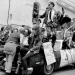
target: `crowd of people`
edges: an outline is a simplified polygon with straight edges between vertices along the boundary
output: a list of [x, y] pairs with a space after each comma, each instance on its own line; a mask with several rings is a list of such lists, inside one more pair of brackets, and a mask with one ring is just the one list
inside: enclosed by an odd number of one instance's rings
[[40, 27], [36, 25], [37, 26], [34, 26], [31, 30], [27, 28], [22, 27], [24, 26], [20, 27], [20, 29], [14, 28], [15, 29], [6, 27], [4, 28], [3, 26], [1, 29], [1, 44], [4, 45], [4, 52], [6, 56], [6, 62], [5, 67], [6, 75], [10, 75], [11, 73], [12, 63], [14, 59], [16, 52], [17, 47], [19, 46], [20, 47], [20, 51], [22, 59], [22, 62], [24, 67], [25, 73], [27, 71], [28, 74], [28, 71], [31, 71], [29, 70], [33, 68], [29, 68], [27, 67], [27, 63], [26, 59], [38, 53], [39, 53], [40, 48], [42, 44], [42, 39], [43, 41], [42, 37], [43, 39], [43, 34], [41, 33], [43, 30], [43, 28], [40, 28]]
[[[27, 73], [31, 70], [33, 70], [33, 68], [29, 67], [28, 68], [27, 60], [26, 62], [27, 58], [28, 58], [38, 53], [39, 53], [40, 49], [40, 48], [42, 45], [42, 43], [46, 42], [50, 42], [48, 41], [52, 40], [52, 46], [53, 48], [56, 40], [56, 30], [61, 27], [62, 29], [63, 24], [67, 24], [71, 22], [71, 18], [69, 18], [66, 14], [64, 17], [64, 12], [65, 14], [63, 7], [62, 9], [62, 13], [59, 12], [61, 11], [57, 11], [57, 13], [54, 9], [55, 4], [53, 2], [49, 2], [48, 7], [46, 9], [45, 13], [43, 15], [39, 15], [39, 18], [40, 19], [36, 21], [38, 22], [34, 25], [33, 26], [30, 30], [30, 28], [26, 28], [22, 25], [19, 29], [17, 28], [13, 28], [12, 26], [10, 27], [2, 27], [0, 33], [0, 44], [3, 44], [4, 46], [4, 52], [6, 56], [6, 60], [5, 69], [6, 75], [10, 75], [11, 73], [12, 63], [14, 59], [16, 53], [16, 49], [19, 45], [20, 49], [20, 51], [22, 59], [23, 66], [26, 73]], [[41, 19], [42, 18], [44, 18], [43, 25], [41, 28], [39, 25], [41, 22], [40, 18]], [[45, 36], [45, 32], [47, 33]]]

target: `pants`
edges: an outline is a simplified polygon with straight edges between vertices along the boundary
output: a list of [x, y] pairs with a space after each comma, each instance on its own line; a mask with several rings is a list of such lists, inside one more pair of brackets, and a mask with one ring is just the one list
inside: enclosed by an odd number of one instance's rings
[[12, 55], [8, 54], [6, 54], [6, 58], [5, 69], [7, 73], [11, 73], [12, 65], [12, 63], [14, 59], [16, 52]]
[[30, 52], [30, 51], [23, 57], [22, 62], [25, 70], [27, 70], [28, 65], [27, 62], [27, 58], [28, 58], [37, 54], [39, 53]]
[[4, 52], [6, 56], [6, 60], [5, 69], [7, 73], [11, 73], [12, 65], [16, 52], [16, 49], [18, 45], [13, 42], [11, 43], [9, 42], [5, 44], [4, 47]]
[[25, 55], [29, 50], [30, 49], [26, 47], [22, 47], [21, 49], [20, 47], [20, 51], [21, 57], [24, 57]]

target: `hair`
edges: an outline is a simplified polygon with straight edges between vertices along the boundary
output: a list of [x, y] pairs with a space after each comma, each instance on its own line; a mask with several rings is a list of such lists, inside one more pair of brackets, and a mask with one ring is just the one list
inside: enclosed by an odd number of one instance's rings
[[39, 22], [41, 23], [41, 20], [39, 18], [38, 21]]
[[32, 29], [36, 30], [38, 35], [39, 34], [41, 33], [41, 28], [37, 25], [35, 25]]
[[18, 33], [18, 29], [16, 28], [14, 28], [13, 31], [14, 33], [14, 30], [17, 30]]
[[44, 32], [45, 30], [45, 28], [41, 28], [41, 32]]
[[21, 26], [19, 30], [20, 32], [21, 33], [22, 33], [26, 30], [22, 27]]
[[1, 27], [1, 31], [5, 30], [4, 29], [4, 27]]
[[26, 29], [28, 32], [28, 37], [31, 33], [31, 30], [27, 29]]
[[53, 8], [55, 6], [54, 2], [50, 2], [48, 3], [53, 5]]
[[25, 27], [25, 25], [22, 25], [22, 27]]

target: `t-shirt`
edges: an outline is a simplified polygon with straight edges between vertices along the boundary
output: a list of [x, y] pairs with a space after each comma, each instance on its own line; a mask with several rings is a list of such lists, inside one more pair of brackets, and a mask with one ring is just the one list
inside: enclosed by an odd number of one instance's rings
[[28, 37], [24, 37], [23, 40], [23, 45], [28, 46], [29, 45], [28, 42]]
[[22, 34], [20, 34], [20, 43], [24, 45], [24, 46], [28, 46], [29, 45], [28, 42], [28, 37], [26, 37]]
[[23, 34], [20, 34], [20, 42], [21, 44], [24, 36]]
[[18, 44], [20, 43], [20, 34], [18, 32], [14, 32], [13, 34], [12, 32], [7, 41], [8, 42], [12, 41]]

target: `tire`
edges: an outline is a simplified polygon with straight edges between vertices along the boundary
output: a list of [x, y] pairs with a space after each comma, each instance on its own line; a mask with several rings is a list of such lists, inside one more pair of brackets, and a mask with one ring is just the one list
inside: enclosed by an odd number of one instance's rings
[[42, 74], [43, 72], [43, 75], [51, 75], [54, 69], [54, 64], [50, 64], [52, 65], [48, 66], [49, 68], [48, 70], [47, 65], [44, 65], [43, 70]]
[[74, 67], [75, 70], [75, 63], [73, 63]]

